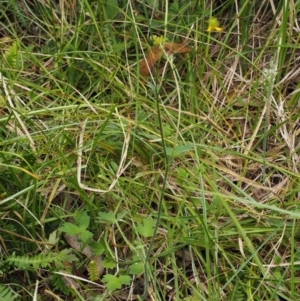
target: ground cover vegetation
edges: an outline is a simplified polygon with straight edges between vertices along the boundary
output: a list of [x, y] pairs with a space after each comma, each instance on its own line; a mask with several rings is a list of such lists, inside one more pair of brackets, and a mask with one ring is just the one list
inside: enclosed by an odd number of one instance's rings
[[219, 300], [274, 300], [279, 301], [300, 300], [300, 263], [298, 222], [300, 217], [299, 184], [299, 72], [300, 0], [225, 1], [87, 0], [6, 0], [0, 2], [0, 217], [0, 300], [7, 300]]

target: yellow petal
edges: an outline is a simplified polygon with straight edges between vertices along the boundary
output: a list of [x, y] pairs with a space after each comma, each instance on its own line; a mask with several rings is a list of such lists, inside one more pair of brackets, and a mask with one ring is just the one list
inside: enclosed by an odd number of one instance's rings
[[208, 21], [208, 27], [206, 31], [208, 32], [217, 31], [219, 32], [223, 30], [219, 25], [219, 23], [217, 19], [218, 18], [211, 17]]
[[151, 36], [152, 41], [153, 39], [153, 44], [156, 45], [160, 45], [164, 43], [165, 41], [164, 37], [162, 36], [158, 36], [155, 35]]

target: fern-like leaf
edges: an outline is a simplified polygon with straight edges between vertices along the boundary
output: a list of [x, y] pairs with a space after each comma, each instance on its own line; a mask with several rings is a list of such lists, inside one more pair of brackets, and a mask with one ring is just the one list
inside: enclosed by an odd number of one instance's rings
[[64, 282], [64, 278], [60, 275], [53, 273], [50, 277], [51, 283], [55, 289], [61, 292], [66, 295], [72, 294], [73, 292], [73, 290], [69, 287], [71, 286], [67, 286], [65, 280]]
[[11, 69], [17, 69], [18, 61], [18, 43], [19, 42], [15, 41], [5, 50], [4, 54], [4, 58], [6, 61], [8, 65]]
[[242, 290], [241, 284], [237, 283], [234, 288], [233, 291], [232, 290], [228, 296], [228, 300], [233, 301], [244, 301], [246, 297], [245, 293]]
[[99, 279], [99, 275], [98, 271], [97, 264], [94, 260], [91, 260], [88, 265], [87, 269], [88, 269], [89, 276], [89, 280], [93, 281], [97, 281]]
[[0, 300], [7, 301], [11, 301], [15, 300], [18, 296], [10, 287], [6, 286], [0, 284]]
[[53, 264], [60, 266], [63, 266], [63, 262], [67, 261], [68, 262], [76, 261], [78, 260], [74, 255], [69, 253], [73, 250], [71, 249], [65, 249], [58, 253], [50, 252], [46, 254], [39, 254], [35, 256], [20, 256], [12, 255], [6, 258], [5, 262], [9, 263], [9, 264], [19, 268], [26, 269], [30, 267], [32, 267], [35, 269], [41, 268], [45, 268]]

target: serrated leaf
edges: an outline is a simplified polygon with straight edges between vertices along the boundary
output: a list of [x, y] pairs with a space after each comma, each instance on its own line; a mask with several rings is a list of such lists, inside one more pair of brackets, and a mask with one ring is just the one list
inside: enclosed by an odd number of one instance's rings
[[94, 233], [89, 232], [91, 231], [85, 230], [81, 232], [79, 236], [79, 237], [82, 242], [86, 242], [92, 238], [93, 234]]
[[106, 274], [102, 279], [104, 283], [106, 283], [107, 288], [112, 292], [116, 290], [116, 289], [120, 289], [122, 286], [123, 285], [129, 285], [131, 281], [131, 277], [126, 275], [116, 276], [110, 274]]
[[107, 250], [106, 245], [103, 238], [101, 238], [100, 242], [92, 242], [89, 244], [92, 248], [95, 255], [101, 255]]
[[120, 284], [117, 277], [113, 275], [107, 274], [109, 275], [105, 275], [102, 280], [103, 280], [104, 283], [106, 283], [107, 288], [112, 292], [117, 289], [120, 288], [121, 288], [122, 284]]
[[154, 233], [154, 226], [155, 224], [151, 216], [148, 216], [145, 220], [144, 218], [142, 225], [140, 222], [137, 227], [137, 232], [138, 230], [139, 234], [145, 237], [152, 237]]
[[67, 223], [64, 223], [60, 228], [59, 226], [59, 230], [66, 233], [70, 235], [76, 235], [82, 232], [82, 229], [76, 225], [71, 223], [65, 222]]
[[100, 222], [109, 223], [115, 223], [117, 222], [117, 218], [116, 218], [114, 213], [111, 211], [107, 212], [99, 212], [98, 217], [100, 221]]
[[121, 275], [117, 278], [119, 278], [120, 283], [126, 285], [130, 285], [131, 281], [131, 277], [126, 275]]
[[66, 261], [70, 262], [74, 261], [78, 261], [78, 259], [73, 253], [72, 255], [73, 249], [64, 249], [58, 254], [61, 255], [63, 259], [62, 260], [62, 261]]
[[29, 267], [33, 267], [34, 269], [50, 267], [49, 266], [54, 263], [57, 265], [62, 266], [64, 262], [68, 261], [66, 262], [78, 261], [78, 259], [72, 254], [69, 253], [72, 252], [72, 249], [65, 249], [58, 253], [50, 252], [45, 253], [47, 254], [40, 254], [32, 256], [25, 255], [23, 256], [17, 256], [14, 254], [6, 258], [5, 262], [6, 262], [11, 265], [25, 269]]
[[126, 211], [119, 213], [118, 214], [116, 218], [115, 214], [111, 211], [107, 212], [99, 212], [98, 217], [99, 221], [102, 223], [115, 223], [121, 220], [127, 213]]
[[89, 225], [90, 221], [90, 217], [87, 213], [86, 211], [80, 211], [76, 213], [74, 217], [76, 225], [83, 229], [87, 229]]

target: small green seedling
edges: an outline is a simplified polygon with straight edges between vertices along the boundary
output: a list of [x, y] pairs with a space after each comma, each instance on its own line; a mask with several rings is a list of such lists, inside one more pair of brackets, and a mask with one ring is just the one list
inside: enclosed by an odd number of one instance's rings
[[90, 217], [88, 215], [86, 211], [79, 211], [81, 212], [77, 212], [75, 216], [74, 215], [75, 224], [67, 222], [62, 225], [59, 229], [61, 231], [73, 236], [74, 235], [78, 235], [78, 238], [84, 243], [86, 243], [92, 238], [93, 234], [89, 231], [87, 229], [89, 225], [90, 221]]
[[120, 289], [122, 286], [123, 285], [130, 285], [131, 279], [131, 277], [129, 276], [123, 275], [117, 276], [109, 274], [108, 274], [104, 276], [102, 280], [106, 285], [110, 292], [112, 292], [116, 290], [116, 289]]

